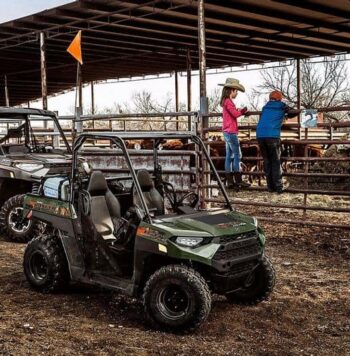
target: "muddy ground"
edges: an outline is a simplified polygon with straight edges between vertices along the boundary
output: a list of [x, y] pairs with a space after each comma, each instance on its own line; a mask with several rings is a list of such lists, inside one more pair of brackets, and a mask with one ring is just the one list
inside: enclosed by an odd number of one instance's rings
[[75, 288], [63, 295], [43, 295], [31, 290], [23, 275], [21, 266], [24, 245], [0, 241], [0, 355], [7, 355], [81, 355], [176, 355], [350, 355], [350, 233], [339, 230], [312, 228], [303, 229], [290, 226], [264, 224], [269, 237], [267, 251], [275, 266], [277, 273], [277, 284], [271, 300], [254, 307], [246, 307], [231, 305], [222, 298], [214, 297], [212, 311], [206, 324], [192, 335], [182, 336], [152, 331], [145, 325], [142, 315], [142, 306], [138, 301], [115, 294], [89, 291]]

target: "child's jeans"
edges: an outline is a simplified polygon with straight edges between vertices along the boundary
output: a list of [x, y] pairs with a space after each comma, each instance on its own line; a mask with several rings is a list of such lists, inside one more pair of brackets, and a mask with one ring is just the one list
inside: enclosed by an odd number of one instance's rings
[[226, 143], [226, 150], [225, 167], [225, 171], [228, 172], [239, 172], [240, 170], [240, 164], [241, 152], [239, 140], [237, 134], [224, 132], [223, 135], [224, 135], [224, 139]]

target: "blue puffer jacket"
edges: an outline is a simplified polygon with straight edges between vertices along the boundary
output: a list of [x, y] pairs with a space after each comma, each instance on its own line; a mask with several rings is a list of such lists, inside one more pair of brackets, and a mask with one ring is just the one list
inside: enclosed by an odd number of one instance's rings
[[290, 108], [286, 104], [280, 101], [268, 101], [266, 105], [263, 108], [257, 128], [256, 134], [257, 138], [280, 138], [281, 131], [281, 127], [286, 114], [286, 111]]

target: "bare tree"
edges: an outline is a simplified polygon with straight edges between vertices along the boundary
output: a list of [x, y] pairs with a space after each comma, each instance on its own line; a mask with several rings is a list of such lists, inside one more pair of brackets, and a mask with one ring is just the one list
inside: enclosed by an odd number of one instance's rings
[[211, 112], [216, 113], [221, 112], [220, 100], [221, 98], [221, 89], [219, 88], [214, 88], [210, 93], [208, 97], [209, 107], [209, 112]]
[[[134, 107], [136, 112], [141, 113], [154, 113], [163, 112], [163, 107], [154, 100], [151, 92], [143, 90], [144, 91], [138, 92], [134, 92], [132, 96], [132, 103]], [[167, 100], [166, 99], [165, 107], [166, 107], [171, 103], [171, 99]]]
[[[132, 103], [134, 107], [136, 112], [149, 114], [150, 113], [164, 113], [171, 112], [175, 110], [174, 104], [172, 96], [168, 93], [165, 98], [161, 101], [157, 101], [152, 97], [152, 93], [146, 90], [139, 92], [135, 92], [132, 97]], [[167, 122], [164, 118], [164, 122], [153, 122], [146, 118], [141, 121], [141, 125], [147, 125], [150, 130], [159, 130], [163, 128], [168, 129], [169, 124]], [[171, 128], [174, 129], [175, 127], [175, 123], [171, 123]]]
[[[314, 63], [308, 60], [301, 60], [301, 78], [302, 82], [301, 103], [301, 107], [308, 108], [329, 107], [343, 105], [350, 101], [350, 86], [348, 78], [348, 69], [343, 56], [338, 56], [332, 59], [327, 58], [321, 63]], [[297, 91], [296, 68], [295, 62], [290, 66], [286, 66], [263, 70], [261, 74], [262, 82], [256, 89], [254, 89], [249, 97], [250, 104], [255, 110], [261, 101], [262, 95], [266, 100], [266, 96], [273, 90], [278, 90], [282, 92], [289, 103], [294, 106], [297, 104]], [[346, 117], [343, 113], [335, 113], [327, 117], [339, 120]]]

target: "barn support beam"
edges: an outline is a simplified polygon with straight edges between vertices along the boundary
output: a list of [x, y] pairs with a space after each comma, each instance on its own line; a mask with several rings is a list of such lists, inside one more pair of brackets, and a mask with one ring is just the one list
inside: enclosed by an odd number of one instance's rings
[[[208, 99], [206, 95], [206, 50], [205, 19], [204, 0], [199, 0], [198, 5], [198, 29], [199, 63], [199, 73], [200, 95], [200, 111], [201, 115], [208, 115]], [[205, 122], [209, 119], [203, 117], [203, 121], [202, 126], [205, 126]]]
[[[178, 112], [179, 110], [179, 90], [178, 75], [178, 71], [176, 71], [174, 72], [175, 88], [175, 112]], [[179, 129], [179, 118], [176, 118], [176, 131], [180, 130]]]
[[[47, 95], [48, 91], [47, 86], [47, 72], [46, 53], [46, 49], [45, 36], [44, 32], [40, 32], [40, 55], [41, 77], [41, 86], [42, 102], [42, 106], [44, 110], [48, 110], [48, 102]], [[47, 122], [45, 119], [44, 123], [44, 127], [47, 128]]]
[[[188, 47], [186, 56], [187, 68], [187, 111], [189, 112], [191, 111], [192, 91], [192, 73], [191, 75], [192, 65], [191, 52], [189, 48]], [[191, 131], [192, 129], [191, 116], [188, 116], [188, 131]]]
[[[94, 85], [94, 81], [92, 81], [90, 82], [91, 94], [91, 115], [94, 115], [95, 113], [95, 100]], [[93, 127], [94, 129], [95, 127], [95, 121], [94, 119], [92, 123]]]
[[5, 99], [5, 106], [9, 107], [10, 105], [9, 98], [8, 83], [7, 79], [7, 75], [5, 75], [4, 78], [4, 83]]
[[[297, 87], [297, 109], [300, 110], [301, 108], [301, 89], [302, 91], [301, 84], [301, 71], [300, 58], [298, 58], [297, 60], [296, 58], [296, 63]], [[299, 111], [298, 118], [298, 131], [299, 141], [301, 138], [301, 120], [300, 113]]]
[[[207, 135], [206, 130], [208, 127], [208, 101], [206, 87], [206, 44], [205, 21], [205, 15], [204, 0], [198, 0], [198, 43], [199, 63], [200, 107], [199, 120], [197, 132], [201, 138], [205, 141]], [[198, 153], [197, 176], [199, 177], [197, 182], [201, 208], [206, 208], [207, 204], [206, 199], [210, 198], [210, 190], [206, 187], [208, 184], [210, 179], [210, 175], [204, 173], [208, 168], [208, 164], [204, 157], [203, 152], [199, 151]]]

